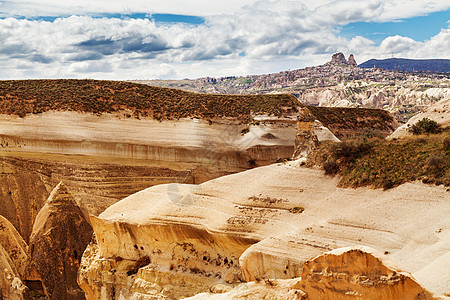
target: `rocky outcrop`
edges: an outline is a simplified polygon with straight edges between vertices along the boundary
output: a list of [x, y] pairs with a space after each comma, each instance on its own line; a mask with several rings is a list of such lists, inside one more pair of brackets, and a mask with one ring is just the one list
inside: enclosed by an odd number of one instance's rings
[[403, 299], [434, 299], [430, 293], [418, 284], [410, 274], [401, 270], [383, 255], [368, 247], [346, 247], [324, 253], [305, 262], [301, 278], [283, 280], [277, 279], [259, 279], [255, 282], [242, 284], [231, 290], [221, 294], [214, 293], [213, 289], [208, 293], [203, 293], [187, 299], [197, 300], [204, 299], [288, 299], [362, 299], [375, 300], [382, 299], [386, 300]]
[[[30, 240], [29, 251], [30, 260], [25, 277], [25, 282], [29, 284], [30, 290], [37, 293], [41, 292], [50, 299], [84, 299], [84, 294], [78, 286], [76, 282], [77, 271], [79, 267], [82, 253], [91, 239], [92, 233], [92, 228], [82, 210], [73, 197], [61, 181], [51, 193], [46, 203], [42, 208], [36, 218]], [[39, 281], [42, 281], [42, 291], [39, 287]]]
[[97, 215], [120, 199], [153, 185], [175, 182], [182, 183], [199, 183], [253, 167], [272, 163], [281, 158], [291, 157], [294, 150], [293, 143], [295, 136], [295, 118], [279, 118], [262, 115], [256, 116], [253, 124], [243, 124], [238, 120], [223, 119], [211, 124], [206, 120], [196, 119], [186, 119], [160, 122], [149, 118], [140, 120], [105, 114], [101, 116], [72, 112], [48, 112], [23, 118], [16, 116], [0, 115], [0, 214], [4, 216], [15, 226], [26, 242], [28, 242], [34, 220], [54, 187], [61, 179], [65, 182], [76, 200], [84, 204], [92, 215]]
[[345, 58], [344, 54], [340, 52], [332, 55], [332, 57], [331, 61], [326, 64], [335, 65], [347, 65], [348, 63], [348, 62]]
[[[445, 187], [432, 187], [419, 183], [410, 183], [385, 191], [362, 189], [341, 189], [336, 187], [338, 179], [323, 176], [322, 171], [298, 167], [296, 162], [285, 162], [223, 177], [197, 185], [158, 185], [130, 196], [112, 206], [92, 221], [98, 243], [91, 243], [83, 257], [77, 280], [89, 299], [105, 299], [166, 297], [182, 298], [210, 291], [219, 284], [234, 287], [242, 281], [251, 280], [271, 281], [278, 278], [290, 278], [299, 276], [305, 262], [313, 256], [341, 247], [357, 244], [371, 246], [393, 258], [411, 272], [422, 269], [450, 249], [444, 235], [436, 235], [437, 231], [450, 232], [449, 225], [446, 221], [450, 208]], [[432, 276], [441, 276], [442, 270]]]
[[357, 65], [357, 63], [353, 55], [354, 54], [350, 54], [348, 59], [348, 63], [349, 65], [354, 66], [356, 67]]
[[446, 99], [444, 99], [429, 107], [424, 111], [420, 113], [409, 119], [407, 123], [403, 125], [396, 129], [396, 131], [389, 136], [388, 139], [397, 138], [401, 138], [407, 136], [412, 135], [409, 129], [412, 126], [422, 119], [427, 118], [432, 120], [436, 122], [443, 128], [450, 127], [450, 96]]
[[337, 249], [320, 255], [305, 263], [301, 277], [300, 288], [307, 294], [309, 299], [331, 299], [335, 300], [354, 299], [365, 299], [369, 300], [388, 299], [432, 299], [432, 295], [422, 287], [412, 278], [411, 274], [404, 272], [384, 258], [382, 254], [367, 247], [353, 248], [350, 247]]
[[328, 128], [324, 127], [308, 109], [305, 107], [300, 109], [299, 116], [297, 122], [297, 132], [295, 142], [295, 151], [293, 155], [293, 158], [305, 157], [318, 147], [319, 143], [326, 141], [338, 142], [340, 141]]
[[27, 246], [13, 225], [6, 219], [2, 216], [0, 216], [0, 293], [1, 299], [23, 299], [23, 294], [25, 290], [25, 286], [21, 279], [24, 274], [27, 261]]
[[44, 183], [41, 178], [39, 171], [32, 171], [27, 168], [26, 163], [19, 164], [6, 160], [3, 153], [0, 157], [0, 215], [4, 216], [18, 231], [27, 243], [32, 230], [33, 223], [40, 209], [44, 204], [48, 196], [48, 192]]

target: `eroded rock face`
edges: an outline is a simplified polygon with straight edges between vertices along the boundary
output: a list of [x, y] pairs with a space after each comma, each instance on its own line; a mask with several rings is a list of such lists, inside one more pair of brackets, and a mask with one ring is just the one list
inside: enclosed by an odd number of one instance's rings
[[370, 300], [385, 299], [432, 299], [432, 295], [419, 285], [412, 277], [409, 273], [402, 271], [387, 260], [383, 258], [381, 253], [367, 247], [353, 248], [350, 247], [337, 249], [320, 255], [305, 263], [301, 277], [300, 288], [308, 294], [309, 299], [331, 299], [335, 300], [346, 299], [366, 299]]
[[13, 162], [0, 155], [0, 214], [11, 222], [27, 243], [32, 230], [33, 223], [40, 209], [44, 204], [48, 196], [48, 192], [44, 183], [39, 173], [28, 170], [24, 166]]
[[84, 299], [84, 294], [76, 282], [76, 275], [81, 260], [81, 256], [92, 236], [92, 228], [82, 211], [70, 193], [61, 181], [50, 195], [46, 203], [40, 211], [35, 221], [32, 234], [30, 240], [30, 261], [25, 278], [27, 282], [35, 282], [41, 280], [44, 293], [51, 299]]
[[418, 114], [409, 119], [407, 123], [403, 125], [396, 129], [396, 131], [389, 136], [388, 139], [397, 138], [401, 138], [412, 134], [409, 130], [411, 126], [412, 126], [422, 119], [427, 118], [432, 120], [436, 122], [443, 128], [450, 127], [450, 95], [448, 98], [440, 101], [431, 106], [421, 113]]
[[25, 287], [21, 279], [24, 274], [27, 261], [27, 246], [15, 228], [7, 219], [0, 215], [0, 295], [0, 299], [22, 299]]
[[352, 66], [357, 66], [356, 60], [355, 59], [353, 55], [354, 54], [350, 54], [348, 60], [348, 64]]
[[[450, 230], [447, 218], [450, 207], [444, 187], [432, 187], [419, 183], [408, 183], [387, 191], [364, 189], [341, 189], [336, 187], [338, 179], [324, 176], [322, 171], [298, 167], [294, 161], [259, 168], [209, 181], [199, 185], [163, 185], [155, 186], [130, 196], [112, 206], [92, 221], [99, 244], [91, 244], [84, 254], [78, 280], [89, 299], [105, 299], [167, 297], [181, 298], [209, 291], [220, 283], [233, 287], [243, 281], [257, 279], [262, 281], [300, 276], [303, 264], [313, 256], [341, 247], [358, 244], [373, 245], [400, 263], [411, 273], [421, 269], [449, 250], [445, 234]], [[437, 272], [433, 276], [442, 276]]]
[[[22, 277], [25, 271], [28, 256], [27, 255], [28, 247], [20, 235], [11, 223], [7, 219], [0, 215], [0, 244], [4, 249], [7, 255], [11, 260], [14, 267], [15, 271], [14, 273]], [[1, 268], [0, 272], [3, 270]]]
[[332, 59], [331, 60], [328, 64], [334, 65], [338, 65], [342, 64], [347, 65], [348, 63], [343, 53], [339, 52], [332, 55]]

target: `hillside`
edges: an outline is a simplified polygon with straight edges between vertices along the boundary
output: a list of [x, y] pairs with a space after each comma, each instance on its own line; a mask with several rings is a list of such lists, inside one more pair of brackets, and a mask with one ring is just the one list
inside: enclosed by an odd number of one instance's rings
[[424, 71], [435, 72], [450, 73], [450, 59], [415, 59], [393, 58], [387, 59], [372, 59], [365, 62], [359, 65], [360, 68], [379, 68], [387, 70], [394, 70], [411, 72]]
[[20, 80], [14, 81], [0, 81], [0, 114], [14, 114], [22, 117], [31, 113], [35, 114], [53, 110], [85, 112], [97, 114], [108, 113], [113, 113], [123, 110], [130, 110], [128, 117], [151, 117], [156, 120], [175, 119], [190, 117], [205, 119], [229, 117], [247, 120], [254, 114], [267, 114], [277, 116], [296, 111], [297, 101], [292, 95], [254, 95], [250, 96], [232, 95], [208, 95], [151, 86], [127, 82], [88, 80]]
[[232, 76], [215, 78], [209, 77], [194, 79], [136, 81], [154, 86], [177, 88], [188, 91], [206, 93], [229, 94], [265, 94], [286, 93], [294, 95], [304, 104], [324, 106], [375, 108], [384, 109], [394, 114], [397, 119], [405, 122], [412, 116], [440, 100], [450, 98], [450, 74], [419, 72], [410, 73], [402, 71], [373, 68], [366, 69], [356, 66], [355, 58], [351, 55], [347, 61], [342, 53], [338, 53], [332, 56], [331, 61], [323, 65], [268, 74], [240, 76]]

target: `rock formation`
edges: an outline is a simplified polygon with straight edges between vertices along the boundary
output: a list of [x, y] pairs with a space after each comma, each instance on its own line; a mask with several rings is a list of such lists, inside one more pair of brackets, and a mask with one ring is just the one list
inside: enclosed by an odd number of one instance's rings
[[27, 262], [27, 246], [20, 235], [11, 223], [1, 215], [0, 217], [0, 295], [0, 299], [23, 299], [22, 296], [26, 286], [22, 283], [22, 280]]
[[429, 107], [424, 111], [420, 113], [409, 119], [407, 123], [397, 128], [395, 132], [391, 134], [388, 138], [390, 139], [395, 138], [400, 138], [413, 134], [409, 130], [410, 127], [415, 124], [423, 118], [427, 118], [433, 120], [439, 124], [443, 128], [450, 127], [450, 95], [448, 98], [444, 99]]
[[333, 65], [347, 65], [348, 63], [348, 62], [345, 58], [344, 54], [340, 52], [332, 55], [332, 58], [330, 62], [328, 62], [328, 64]]
[[34, 220], [40, 209], [44, 204], [48, 196], [48, 192], [45, 185], [42, 180], [38, 170], [32, 171], [28, 169], [26, 160], [18, 164], [10, 160], [3, 155], [0, 155], [0, 214], [10, 221], [22, 236], [22, 238], [28, 243]]
[[320, 255], [310, 260], [305, 263], [301, 277], [300, 288], [307, 293], [309, 299], [334, 299], [338, 300], [351, 299], [365, 299], [369, 300], [388, 299], [432, 299], [431, 294], [422, 287], [412, 278], [411, 274], [404, 272], [394, 265], [380, 253], [367, 247], [353, 248], [340, 248]]
[[356, 67], [357, 65], [357, 63], [353, 55], [354, 54], [350, 54], [348, 59], [348, 63], [349, 65], [354, 66]]
[[386, 299], [434, 299], [430, 293], [418, 284], [410, 274], [393, 265], [391, 261], [373, 249], [366, 247], [346, 247], [324, 253], [305, 262], [301, 278], [297, 278], [285, 280], [275, 279], [268, 279], [242, 284], [222, 294], [216, 294], [213, 289], [208, 293], [203, 293], [187, 299], [193, 300], [210, 299], [301, 299], [366, 299], [371, 300]]
[[[76, 282], [77, 271], [79, 267], [82, 253], [91, 239], [92, 233], [92, 228], [82, 210], [73, 197], [61, 181], [51, 193], [46, 203], [40, 211], [35, 221], [32, 234], [30, 239], [29, 254], [30, 260], [25, 277], [25, 282], [29, 285], [31, 292], [41, 292], [46, 295], [49, 299], [84, 299], [84, 294], [78, 286]], [[43, 283], [39, 287], [39, 281]]]
[[280, 118], [263, 115], [255, 117], [254, 124], [244, 124], [239, 120], [226, 119], [210, 124], [206, 119], [186, 119], [160, 122], [152, 119], [119, 118], [113, 115], [98, 116], [74, 112], [53, 111], [24, 117], [0, 115], [0, 214], [7, 218], [17, 229], [28, 244], [34, 220], [54, 187], [61, 179], [65, 182], [76, 200], [84, 204], [91, 214], [97, 215], [113, 204], [129, 195], [156, 184], [173, 183], [198, 183], [258, 166], [270, 164], [281, 158], [291, 157], [293, 152], [293, 142], [296, 132], [296, 118]]
[[297, 122], [297, 132], [295, 142], [295, 150], [293, 156], [294, 158], [305, 157], [315, 149], [318, 147], [319, 142], [328, 141], [338, 142], [340, 141], [328, 128], [324, 127], [308, 109], [305, 107], [301, 108]]
[[[450, 250], [444, 240], [446, 235], [436, 235], [436, 231], [449, 232], [449, 225], [446, 221], [450, 208], [445, 188], [428, 186], [420, 183], [410, 183], [385, 191], [365, 189], [343, 189], [335, 187], [338, 179], [324, 176], [321, 171], [298, 167], [295, 161], [255, 169], [223, 177], [197, 185], [158, 185], [130, 196], [110, 207], [97, 218], [91, 218], [98, 243], [91, 243], [83, 257], [77, 280], [89, 299], [114, 299], [138, 297], [171, 297], [180, 298], [214, 290], [219, 284], [234, 287], [242, 281], [251, 280], [271, 281], [278, 278], [298, 277], [305, 262], [313, 256], [344, 246], [357, 245], [369, 245], [395, 259], [410, 272], [420, 270]], [[441, 270], [432, 276], [445, 278]]]

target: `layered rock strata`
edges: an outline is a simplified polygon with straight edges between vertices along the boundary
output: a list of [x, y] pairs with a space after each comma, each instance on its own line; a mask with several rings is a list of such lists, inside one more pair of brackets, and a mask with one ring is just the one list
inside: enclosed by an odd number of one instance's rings
[[[419, 183], [408, 183], [387, 191], [360, 189], [341, 189], [336, 187], [337, 179], [323, 176], [321, 171], [298, 167], [296, 161], [259, 168], [209, 181], [199, 185], [158, 185], [130, 196], [112, 206], [92, 221], [98, 244], [91, 244], [84, 255], [78, 277], [78, 281], [89, 299], [118, 299], [122, 297], [140, 297], [145, 300], [154, 297], [171, 297], [180, 298], [208, 291], [219, 283], [234, 286], [241, 281], [299, 277], [305, 261], [314, 256], [337, 248], [356, 244], [373, 247], [395, 260], [411, 273], [422, 269], [450, 250], [450, 245], [445, 238], [450, 229], [446, 217], [450, 211], [445, 187], [432, 187]], [[446, 277], [439, 273], [432, 275], [437, 279]]]
[[83, 203], [91, 214], [97, 215], [122, 198], [153, 185], [172, 182], [185, 183], [198, 183], [260, 165], [272, 163], [281, 158], [290, 158], [294, 150], [293, 143], [296, 131], [295, 118], [279, 118], [262, 115], [254, 117], [254, 123], [248, 124], [236, 119], [220, 119], [211, 124], [205, 119], [186, 119], [160, 122], [149, 118], [140, 120], [107, 114], [100, 116], [76, 112], [50, 111], [40, 114], [27, 116], [23, 118], [11, 115], [0, 115], [0, 214], [6, 217], [18, 230], [26, 242], [28, 242], [34, 220], [54, 186], [62, 179], [70, 189], [76, 200]]
[[[36, 293], [41, 292], [50, 299], [84, 299], [84, 294], [78, 286], [76, 282], [77, 271], [79, 267], [82, 254], [92, 237], [92, 228], [85, 214], [62, 182], [55, 187], [50, 195], [46, 203], [40, 211], [35, 221], [32, 234], [30, 240], [29, 262], [25, 278], [25, 282], [30, 284], [30, 293]], [[40, 280], [42, 283], [42, 290], [37, 287]]]

